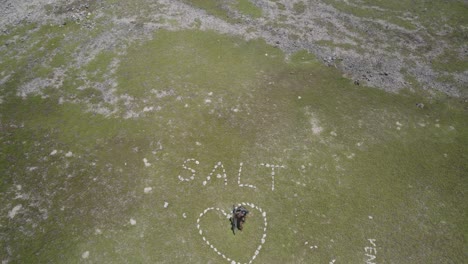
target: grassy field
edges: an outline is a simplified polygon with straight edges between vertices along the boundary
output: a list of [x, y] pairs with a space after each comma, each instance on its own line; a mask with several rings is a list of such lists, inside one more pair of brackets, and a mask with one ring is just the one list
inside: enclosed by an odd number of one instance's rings
[[[0, 205], [0, 260], [4, 263], [385, 263], [463, 263], [467, 253], [468, 127], [466, 100], [417, 89], [396, 94], [352, 83], [336, 68], [327, 66], [306, 50], [287, 55], [260, 39], [248, 40], [212, 31], [186, 30], [155, 30], [149, 39], [125, 42], [124, 48], [98, 51], [91, 61], [68, 60], [76, 55], [83, 36], [91, 39], [110, 30], [103, 25], [85, 33], [77, 23], [70, 21], [64, 26], [27, 24], [13, 29], [0, 37], [0, 46], [14, 45], [15, 49], [0, 48]], [[225, 213], [238, 203], [246, 203], [250, 213], [243, 232], [232, 233]], [[248, 7], [252, 2], [235, 1], [239, 10], [254, 18], [262, 14]], [[64, 75], [63, 82], [41, 82], [55, 78]], [[214, 1], [190, 1], [212, 6]], [[303, 5], [295, 4], [297, 13], [303, 12]], [[28, 36], [28, 42], [21, 41], [21, 36]], [[422, 102], [425, 108], [415, 107]]]

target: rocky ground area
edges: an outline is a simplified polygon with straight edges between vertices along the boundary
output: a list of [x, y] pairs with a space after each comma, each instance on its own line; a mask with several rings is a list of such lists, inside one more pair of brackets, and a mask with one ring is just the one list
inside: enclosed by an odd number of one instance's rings
[[[468, 54], [467, 38], [468, 24], [466, 15], [467, 1], [455, 1], [453, 9], [461, 9], [454, 13], [451, 7], [430, 4], [411, 4], [409, 10], [401, 10], [378, 6], [365, 1], [279, 1], [255, 0], [250, 2], [260, 10], [260, 15], [251, 15], [234, 7], [231, 0], [216, 1], [223, 13], [215, 13], [208, 9], [200, 8], [199, 1], [136, 1], [124, 4], [113, 1], [56, 1], [46, 0], [22, 1], [2, 0], [0, 27], [4, 35], [14, 27], [26, 23], [66, 25], [67, 21], [79, 21], [84, 31], [103, 26], [107, 29], [94, 38], [83, 41], [73, 59], [78, 65], [90, 61], [101, 50], [116, 49], [124, 53], [127, 40], [148, 38], [155, 29], [165, 28], [172, 30], [196, 28], [241, 36], [246, 39], [260, 38], [290, 54], [299, 50], [306, 50], [314, 54], [329, 66], [338, 68], [358, 85], [366, 85], [392, 92], [397, 92], [403, 89], [415, 90], [421, 88], [432, 93], [441, 92], [451, 96], [466, 97], [468, 82], [466, 63]], [[59, 82], [61, 72], [57, 72], [55, 79], [48, 82]], [[16, 49], [15, 44], [1, 47], [1, 49]], [[8, 74], [3, 73], [1, 82], [5, 82]], [[29, 41], [25, 36], [20, 41]], [[431, 18], [432, 12], [437, 14]], [[454, 69], [453, 64], [459, 65]]]

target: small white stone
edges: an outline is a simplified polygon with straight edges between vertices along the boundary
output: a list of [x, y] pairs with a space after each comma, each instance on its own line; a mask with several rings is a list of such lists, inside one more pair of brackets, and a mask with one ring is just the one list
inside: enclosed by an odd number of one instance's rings
[[143, 161], [145, 165], [145, 167], [147, 167], [151, 166], [151, 162], [150, 164], [146, 158], [144, 158]]
[[307, 241], [303, 244], [306, 245], [308, 244], [308, 241]]
[[70, 151], [66, 153], [65, 156], [68, 157], [72, 157], [73, 155], [74, 154]]
[[144, 189], [144, 193], [150, 193], [152, 191], [152, 187], [145, 187]]
[[84, 251], [86, 252], [82, 253], [81, 257], [84, 259], [88, 258], [90, 254], [90, 252], [88, 251]]
[[143, 112], [146, 112], [153, 111], [154, 107], [150, 106], [152, 107], [144, 107]]
[[130, 219], [130, 224], [132, 225], [136, 225], [136, 219], [135, 221], [132, 217], [132, 219]]
[[371, 221], [373, 218], [373, 216], [368, 216], [368, 217]]
[[167, 208], [169, 204], [168, 202], [164, 202], [164, 208]]
[[22, 209], [22, 205], [20, 204], [18, 205], [16, 205], [8, 214], [9, 218], [11, 218], [11, 219], [15, 217], [18, 212], [18, 211]]
[[95, 234], [100, 235], [98, 234], [102, 234], [102, 231], [100, 229], [96, 229], [95, 232]]
[[299, 101], [301, 99], [303, 98], [300, 96], [298, 96]]
[[182, 215], [182, 216], [184, 219], [187, 218], [185, 211]]
[[50, 154], [52, 156], [56, 154], [57, 152], [57, 150], [53, 150]]

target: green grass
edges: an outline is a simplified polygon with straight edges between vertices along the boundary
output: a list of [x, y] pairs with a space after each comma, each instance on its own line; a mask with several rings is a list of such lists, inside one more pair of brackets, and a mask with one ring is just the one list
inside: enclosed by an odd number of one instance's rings
[[460, 72], [460, 73], [468, 70], [468, 60], [460, 58], [456, 51], [451, 50], [447, 50], [444, 54], [442, 54], [436, 59], [434, 64], [433, 65], [435, 69], [440, 70], [451, 72]]
[[[1, 142], [1, 211], [5, 216], [19, 202], [24, 208], [14, 219], [0, 218], [2, 243], [0, 256], [8, 256], [6, 245], [13, 251], [12, 262], [169, 263], [227, 263], [204, 243], [196, 227], [196, 219], [207, 207], [217, 207], [227, 210], [236, 202], [251, 202], [265, 209], [268, 218], [267, 239], [254, 263], [327, 263], [335, 259], [339, 263], [363, 263], [368, 239], [377, 239], [377, 262], [405, 263], [410, 260], [425, 262], [461, 263], [465, 257], [467, 168], [468, 118], [462, 102], [444, 97], [428, 102], [422, 110], [414, 105], [426, 99], [418, 94], [389, 94], [379, 90], [355, 85], [337, 70], [323, 65], [311, 54], [303, 51], [292, 55], [288, 63], [282, 52], [260, 40], [248, 41], [212, 32], [188, 31], [169, 32], [160, 30], [150, 41], [132, 44], [121, 58], [110, 52], [103, 52], [87, 65], [70, 73], [61, 89], [80, 98], [91, 98], [94, 103], [103, 102], [100, 93], [93, 89], [76, 91], [82, 83], [80, 71], [101, 79], [113, 58], [119, 58], [116, 96], [131, 95], [133, 107], [121, 103], [116, 114], [108, 118], [87, 111], [88, 101], [58, 104], [59, 94], [51, 93], [48, 99], [32, 96], [24, 100], [13, 96], [0, 105]], [[208, 239], [229, 257], [248, 263], [263, 233], [260, 212], [252, 211], [242, 234], [232, 235], [228, 221], [212, 210], [199, 221]], [[227, 174], [227, 184], [214, 176], [206, 186], [202, 184], [217, 162], [222, 162]], [[177, 175], [188, 177], [190, 172], [182, 168], [183, 162], [192, 157], [201, 163], [188, 165], [196, 170], [195, 181], [179, 182]], [[151, 105], [159, 110], [144, 112], [137, 118], [122, 119], [129, 110], [141, 111]], [[239, 162], [243, 162], [242, 182], [255, 185], [258, 189], [242, 188], [237, 185]], [[286, 167], [276, 171], [274, 192], [272, 188], [271, 170], [260, 163], [278, 164]], [[30, 199], [11, 199], [18, 194], [17, 184]], [[7, 83], [10, 90], [15, 89], [22, 81]], [[91, 252], [87, 260], [80, 259], [84, 251]], [[144, 187], [153, 187], [152, 193], [144, 194]], [[131, 218], [138, 222], [135, 226], [130, 225]], [[145, 167], [143, 158], [152, 165]], [[73, 157], [65, 157], [70, 150]]]
[[301, 1], [299, 2], [294, 3], [293, 8], [294, 12], [297, 14], [303, 14], [305, 11], [307, 7], [304, 2]]
[[230, 3], [225, 2], [221, 1], [211, 0], [206, 1], [194, 0], [186, 0], [186, 2], [194, 6], [205, 10], [208, 14], [213, 15], [229, 22], [239, 22], [235, 19], [230, 14], [229, 10], [232, 9], [236, 10], [245, 15], [249, 16], [253, 18], [258, 18], [262, 16], [262, 10], [258, 7], [248, 0], [236, 0]]
[[250, 16], [254, 18], [258, 18], [262, 16], [262, 10], [251, 2], [252, 1], [246, 0], [237, 0], [235, 5], [233, 6], [242, 13], [246, 15]]
[[219, 17], [225, 20], [229, 20], [230, 18], [227, 11], [226, 7], [224, 6], [222, 1], [210, 0], [186, 0], [184, 1], [196, 7], [203, 9], [209, 14]]

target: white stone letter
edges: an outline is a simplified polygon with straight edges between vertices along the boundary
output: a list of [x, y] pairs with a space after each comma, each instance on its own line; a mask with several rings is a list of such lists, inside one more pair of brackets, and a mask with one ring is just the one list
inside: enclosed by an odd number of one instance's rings
[[279, 165], [265, 164], [261, 163], [263, 164], [259, 164], [268, 168], [271, 168], [272, 184], [272, 191], [274, 191], [275, 185], [275, 168], [284, 168], [284, 166], [283, 165]]
[[186, 166], [188, 162], [192, 162], [196, 164], [197, 166], [199, 163], [200, 162], [194, 159], [188, 159], [186, 160], [185, 160], [182, 166], [184, 169], [190, 171], [192, 173], [190, 177], [188, 178], [183, 178], [180, 174], [178, 177], [180, 181], [189, 181], [194, 180], [196, 171], [195, 170], [191, 168]]
[[241, 162], [240, 164], [238, 176], [238, 186], [243, 187], [247, 187], [251, 188], [256, 189], [256, 186], [248, 184], [242, 184], [240, 178], [241, 180], [241, 176], [243, 163]]

